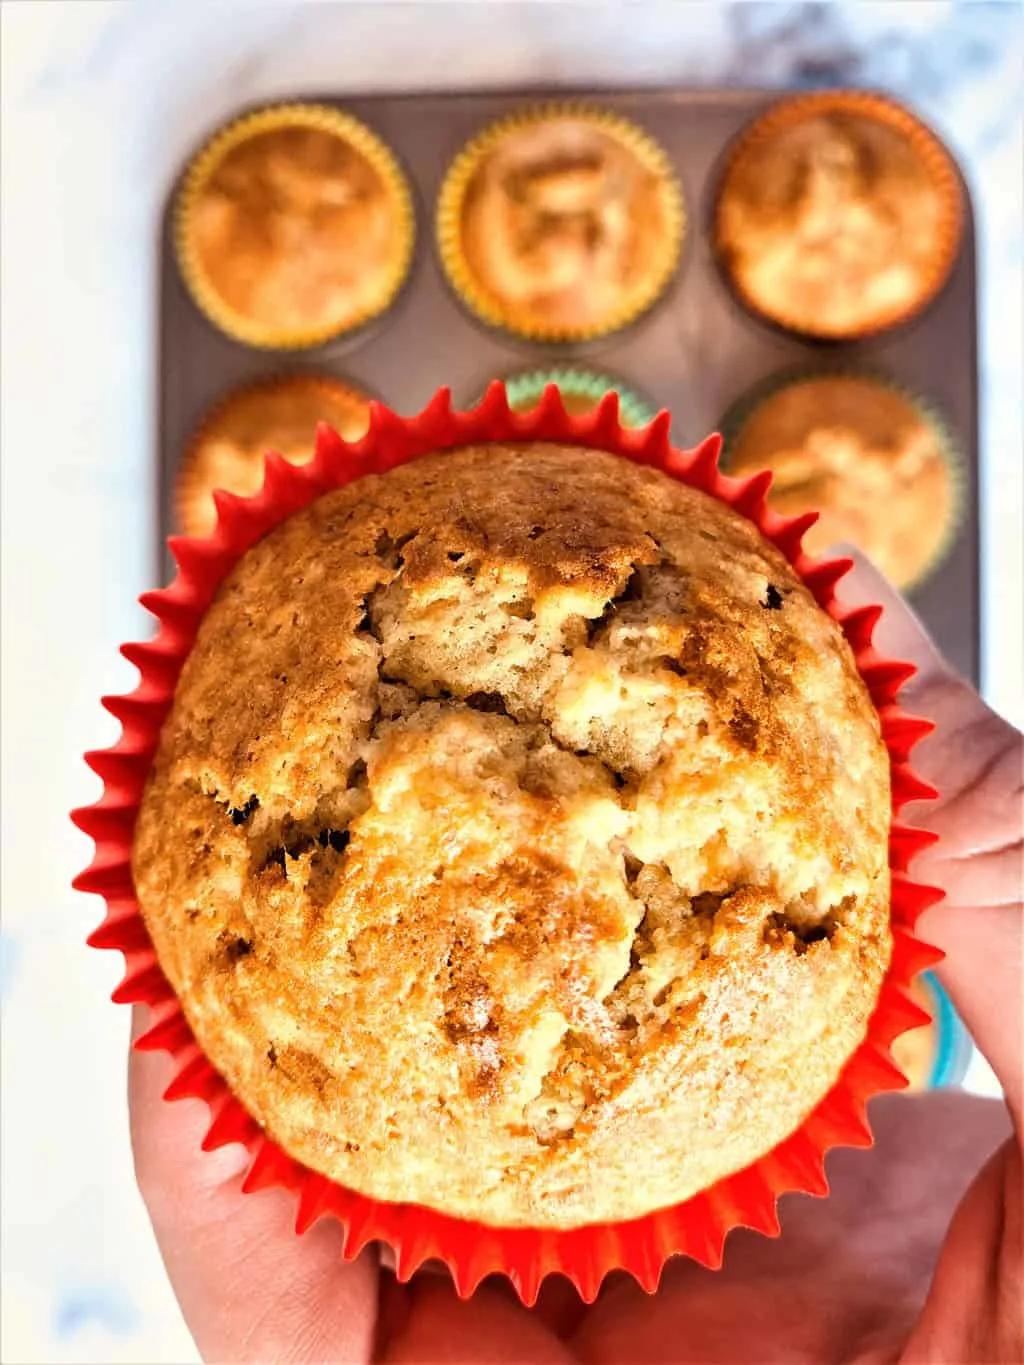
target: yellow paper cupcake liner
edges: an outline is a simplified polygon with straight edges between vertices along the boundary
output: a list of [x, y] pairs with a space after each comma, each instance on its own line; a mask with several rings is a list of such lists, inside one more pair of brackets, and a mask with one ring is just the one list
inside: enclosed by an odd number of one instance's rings
[[[711, 238], [714, 255], [731, 292], [753, 314], [797, 334], [825, 341], [853, 340], [875, 335], [915, 318], [933, 302], [948, 281], [961, 246], [965, 217], [965, 203], [961, 176], [949, 150], [922, 120], [891, 98], [872, 91], [841, 89], [803, 93], [783, 98], [747, 126], [728, 151], [715, 190]], [[758, 149], [782, 131], [809, 118], [833, 113], [850, 114], [878, 121], [902, 134], [921, 160], [940, 195], [944, 208], [941, 231], [942, 241], [915, 303], [911, 307], [899, 306], [865, 326], [841, 330], [811, 329], [804, 321], [777, 309], [770, 312], [737, 281], [724, 258], [718, 231], [718, 206], [737, 165], [757, 155]]]
[[964, 457], [946, 419], [931, 402], [915, 391], [870, 368], [840, 367], [816, 368], [796, 367], [771, 376], [752, 387], [729, 408], [718, 425], [723, 441], [722, 468], [728, 472], [733, 470], [733, 455], [742, 430], [755, 412], [776, 395], [791, 386], [823, 379], [850, 380], [877, 385], [906, 402], [935, 434], [938, 452], [949, 479], [950, 505], [942, 536], [932, 552], [913, 576], [898, 586], [900, 591], [909, 594], [922, 588], [947, 558], [965, 523], [967, 479]]
[[[468, 309], [487, 324], [530, 340], [551, 343], [582, 343], [615, 333], [638, 319], [652, 307], [667, 289], [679, 262], [686, 226], [685, 200], [672, 163], [663, 148], [641, 128], [625, 118], [593, 106], [573, 103], [548, 103], [501, 119], [491, 124], [463, 147], [448, 169], [436, 204], [435, 231], [438, 256], [452, 289]], [[483, 160], [512, 134], [548, 121], [571, 120], [591, 124], [629, 150], [658, 180], [666, 229], [642, 287], [635, 289], [622, 305], [598, 324], [579, 326], [545, 324], [529, 318], [480, 285], [463, 252], [461, 238], [462, 212], [470, 182]]]
[[[189, 164], [176, 197], [173, 216], [174, 248], [183, 281], [197, 306], [215, 326], [237, 341], [259, 349], [293, 350], [308, 349], [357, 330], [390, 308], [407, 277], [412, 263], [415, 240], [415, 212], [411, 190], [395, 156], [372, 130], [356, 118], [333, 107], [309, 103], [291, 103], [271, 106], [240, 117], [212, 137]], [[190, 214], [197, 198], [227, 154], [251, 138], [277, 129], [296, 127], [317, 130], [333, 135], [361, 154], [379, 176], [394, 213], [398, 240], [393, 262], [381, 284], [377, 299], [342, 320], [299, 329], [283, 328], [249, 318], [229, 306], [208, 279], [198, 259], [188, 229]]]
[[[175, 531], [193, 536], [206, 534], [205, 518], [196, 514], [208, 501], [213, 514], [209, 519], [211, 527], [216, 521], [216, 512], [212, 500], [213, 490], [198, 468], [198, 456], [202, 447], [220, 428], [226, 416], [246, 400], [260, 394], [269, 394], [286, 388], [303, 390], [312, 394], [322, 394], [335, 402], [366, 405], [367, 428], [370, 421], [369, 406], [374, 396], [349, 383], [326, 374], [293, 371], [275, 373], [253, 382], [234, 388], [208, 409], [194, 429], [184, 449], [175, 475], [172, 505]], [[315, 423], [311, 426], [309, 459], [313, 458], [315, 443]], [[267, 451], [261, 451], [256, 461], [261, 471]], [[226, 491], [236, 493], [240, 491], [225, 485]], [[325, 413], [324, 419], [333, 424]]]

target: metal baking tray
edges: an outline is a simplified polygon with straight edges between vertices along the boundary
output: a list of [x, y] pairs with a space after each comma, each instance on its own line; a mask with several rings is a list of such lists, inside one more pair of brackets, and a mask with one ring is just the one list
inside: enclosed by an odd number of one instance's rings
[[[850, 366], [873, 368], [929, 400], [942, 414], [965, 459], [964, 502], [957, 538], [944, 562], [913, 596], [914, 605], [955, 667], [977, 682], [979, 655], [978, 419], [977, 401], [975, 234], [968, 192], [961, 250], [947, 286], [931, 306], [910, 323], [876, 338], [850, 343], [810, 343], [756, 320], [733, 298], [713, 259], [707, 233], [720, 158], [735, 134], [779, 98], [779, 92], [664, 90], [628, 92], [561, 88], [451, 95], [323, 96], [316, 100], [345, 109], [370, 125], [396, 153], [413, 185], [417, 214], [417, 247], [410, 277], [395, 306], [369, 329], [302, 353], [253, 350], [220, 334], [194, 306], [179, 276], [170, 235], [175, 184], [163, 214], [160, 276], [159, 351], [159, 553], [162, 572], [170, 566], [163, 538], [169, 532], [176, 467], [195, 425], [209, 406], [235, 386], [284, 370], [316, 370], [346, 378], [405, 415], [420, 411], [437, 387], [448, 384], [458, 405], [469, 406], [491, 380], [525, 368], [575, 360], [609, 371], [672, 412], [674, 442], [689, 446], [717, 428], [730, 405], [755, 383], [789, 367]], [[489, 331], [466, 310], [446, 285], [434, 247], [432, 214], [445, 172], [462, 145], [489, 122], [530, 105], [568, 98], [608, 109], [639, 123], [665, 147], [681, 182], [687, 206], [687, 235], [677, 276], [652, 311], [623, 333], [581, 346], [547, 346]]]

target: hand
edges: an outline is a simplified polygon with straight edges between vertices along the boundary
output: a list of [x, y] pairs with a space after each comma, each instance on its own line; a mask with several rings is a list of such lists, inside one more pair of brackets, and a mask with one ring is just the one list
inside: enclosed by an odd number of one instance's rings
[[369, 1250], [351, 1265], [341, 1262], [339, 1229], [327, 1219], [296, 1239], [294, 1197], [278, 1190], [242, 1197], [239, 1187], [247, 1159], [239, 1147], [201, 1153], [208, 1111], [196, 1101], [162, 1102], [173, 1069], [166, 1056], [131, 1054], [130, 1099], [137, 1175], [175, 1292], [204, 1359], [213, 1362], [412, 1362], [526, 1365], [640, 1365], [644, 1362], [855, 1361], [862, 1365], [1024, 1361], [1022, 1222], [1022, 777], [1022, 738], [949, 671], [907, 606], [863, 560], [842, 593], [851, 601], [882, 601], [887, 609], [877, 641], [883, 651], [915, 661], [922, 670], [900, 698], [907, 709], [934, 718], [940, 729], [915, 751], [915, 767], [942, 791], [941, 801], [906, 813], [942, 836], [940, 843], [917, 860], [914, 875], [945, 887], [948, 899], [925, 914], [917, 931], [947, 951], [939, 973], [1003, 1086], [1016, 1134], [1008, 1137], [1004, 1106], [955, 1094], [886, 1097], [873, 1103], [874, 1150], [835, 1152], [827, 1164], [833, 1194], [825, 1202], [789, 1195], [780, 1205], [784, 1233], [778, 1243], [743, 1231], [729, 1235], [724, 1269], [716, 1274], [682, 1259], [667, 1266], [658, 1295], [646, 1296], [628, 1277], [612, 1276], [594, 1306], [585, 1309], [567, 1283], [549, 1281], [535, 1311], [523, 1310], [503, 1281], [484, 1285], [467, 1303], [457, 1300], [446, 1277], [423, 1272], [402, 1287]]

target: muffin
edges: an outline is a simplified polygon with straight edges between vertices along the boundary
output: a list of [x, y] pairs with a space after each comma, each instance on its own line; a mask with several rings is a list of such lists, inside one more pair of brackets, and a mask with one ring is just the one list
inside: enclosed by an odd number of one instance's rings
[[631, 1218], [684, 1199], [771, 1150], [815, 1109], [865, 1035], [889, 958], [889, 767], [878, 718], [841, 631], [757, 528], [721, 503], [654, 470], [596, 450], [531, 443], [475, 446], [429, 456], [327, 493], [268, 533], [239, 560], [205, 614], [176, 690], [136, 822], [132, 867], [139, 904], [161, 964], [205, 1053], [265, 1132], [293, 1157], [349, 1189], [503, 1227], [563, 1228]]
[[191, 439], [176, 480], [175, 493], [176, 524], [181, 532], [195, 536], [209, 535], [217, 522], [212, 493], [217, 488], [248, 497], [262, 488], [265, 456], [271, 450], [298, 465], [312, 458], [316, 425], [325, 420], [346, 440], [356, 440], [365, 433], [369, 420], [369, 396], [331, 377], [292, 374], [265, 381], [235, 391], [210, 412]]
[[199, 307], [228, 335], [253, 346], [284, 349], [309, 347], [358, 327], [386, 310], [395, 298], [411, 263], [414, 221], [410, 191], [392, 155], [376, 135], [352, 117], [325, 106], [295, 105], [272, 108], [243, 118], [218, 134], [190, 165], [177, 198], [175, 222], [176, 249], [184, 280]]
[[918, 402], [880, 380], [866, 375], [822, 374], [782, 380], [740, 405], [740, 410], [725, 419], [726, 461], [731, 472], [746, 473], [766, 466], [775, 473], [768, 506], [787, 516], [819, 509], [820, 519], [804, 538], [808, 553], [819, 554], [840, 541], [858, 546], [896, 587], [907, 589], [920, 582], [940, 560], [956, 528], [959, 494], [956, 458], [940, 421]]
[[457, 157], [442, 188], [436, 217], [441, 262], [455, 291], [471, 310], [490, 324], [539, 340], [576, 341], [604, 335], [629, 323], [652, 305], [667, 286], [678, 260], [683, 230], [682, 197], [665, 153], [637, 127], [613, 116], [570, 106], [554, 106], [534, 114], [509, 118], [488, 128]]
[[926, 127], [898, 105], [874, 95], [835, 90], [783, 100], [751, 126], [729, 156], [718, 194], [713, 233], [714, 248], [733, 288], [748, 307], [781, 326], [816, 338], [853, 339], [895, 325], [920, 311], [942, 288], [956, 259], [962, 227], [962, 191], [955, 165], [943, 146]]
[[559, 388], [564, 408], [571, 415], [584, 415], [593, 411], [608, 392], [613, 390], [618, 394], [620, 422], [627, 427], [646, 426], [657, 415], [658, 408], [616, 377], [596, 370], [579, 367], [564, 366], [519, 372], [504, 380], [510, 408], [517, 412], [531, 411], [539, 403], [546, 388], [553, 383]]

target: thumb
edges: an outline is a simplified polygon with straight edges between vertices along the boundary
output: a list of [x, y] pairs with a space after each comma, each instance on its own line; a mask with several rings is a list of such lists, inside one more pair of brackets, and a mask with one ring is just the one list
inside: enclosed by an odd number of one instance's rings
[[1024, 927], [1024, 749], [1020, 733], [983, 703], [975, 689], [950, 668], [907, 603], [862, 555], [844, 550], [855, 560], [855, 568], [841, 586], [840, 597], [848, 605], [877, 601], [885, 608], [874, 638], [879, 651], [915, 663], [919, 670], [899, 697], [906, 709], [934, 721], [937, 729], [914, 750], [914, 768], [940, 791], [939, 800], [907, 807], [906, 819], [939, 835], [939, 842], [915, 859], [914, 876], [942, 887], [947, 898], [921, 916], [918, 932], [948, 954], [937, 970], [961, 1015], [999, 1079], [1019, 1132], [1024, 1132], [1022, 1117], [1022, 943]]
[[[128, 1065], [132, 1139], [137, 1178], [175, 1294], [203, 1359], [212, 1362], [298, 1362], [343, 1361], [350, 1365], [370, 1361], [377, 1308], [377, 1259], [369, 1250], [351, 1265], [343, 1261], [340, 1230], [331, 1219], [321, 1220], [300, 1237], [294, 1233], [295, 1198], [278, 1189], [243, 1196], [240, 1184], [249, 1159], [237, 1145], [204, 1154], [200, 1145], [210, 1119], [205, 1105], [195, 1100], [164, 1101], [162, 1095], [175, 1070], [167, 1056], [133, 1051]], [[141, 1006], [134, 1007], [133, 1037], [142, 1032], [146, 1021]]]

